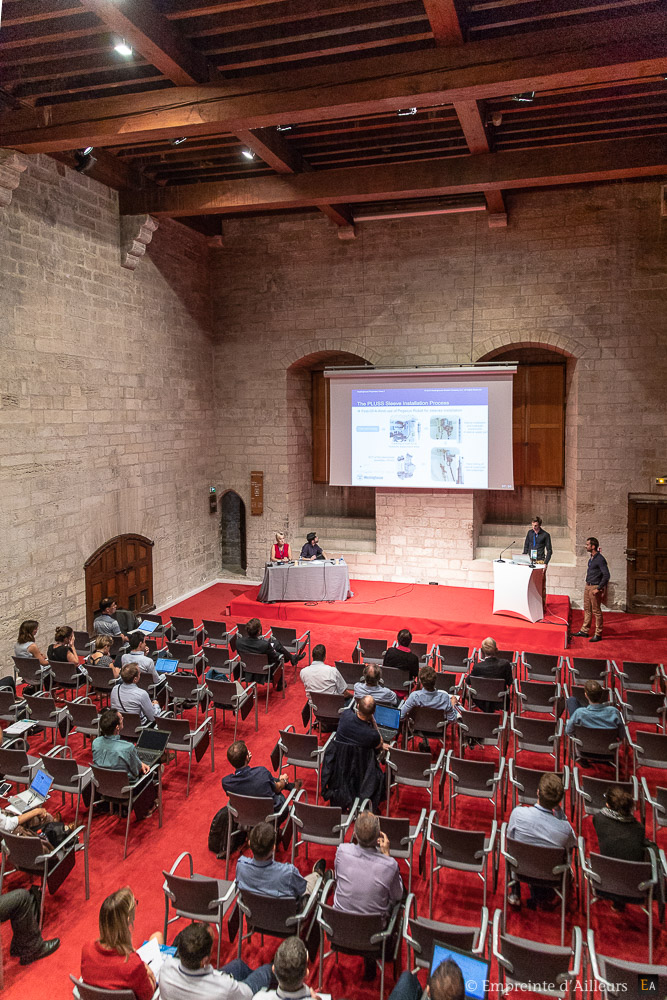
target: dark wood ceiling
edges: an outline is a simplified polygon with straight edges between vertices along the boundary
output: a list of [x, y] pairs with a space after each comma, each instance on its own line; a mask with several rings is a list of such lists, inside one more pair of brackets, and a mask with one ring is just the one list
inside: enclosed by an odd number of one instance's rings
[[[667, 50], [667, 9], [663, 0], [253, 0], [3, 0], [0, 33], [0, 144], [29, 152], [48, 152], [73, 163], [73, 151], [90, 143], [99, 162], [92, 173], [122, 189], [124, 209], [181, 215], [186, 201], [195, 216], [318, 206], [340, 226], [350, 225], [356, 205], [484, 193], [492, 215], [503, 215], [502, 189], [548, 182], [550, 162], [554, 183], [579, 183], [604, 177], [658, 175], [667, 168]], [[394, 174], [416, 170], [426, 187], [397, 184]], [[125, 38], [133, 53], [123, 57], [113, 47]], [[448, 183], [432, 185], [438, 162]], [[540, 151], [539, 171], [531, 170], [530, 151]], [[203, 192], [200, 204], [192, 191], [177, 192], [195, 185]], [[606, 163], [610, 169], [592, 171], [586, 162]], [[564, 170], [566, 150], [571, 150], [572, 170]], [[331, 203], [326, 202], [327, 178], [331, 178]]]

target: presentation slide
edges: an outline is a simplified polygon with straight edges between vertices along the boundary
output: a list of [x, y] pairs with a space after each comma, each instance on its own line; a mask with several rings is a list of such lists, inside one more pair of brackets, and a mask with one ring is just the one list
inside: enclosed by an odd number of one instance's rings
[[377, 486], [445, 487], [471, 489], [488, 487], [488, 450], [489, 418], [488, 389], [484, 387], [403, 388], [352, 389], [351, 435], [352, 441], [352, 485]]

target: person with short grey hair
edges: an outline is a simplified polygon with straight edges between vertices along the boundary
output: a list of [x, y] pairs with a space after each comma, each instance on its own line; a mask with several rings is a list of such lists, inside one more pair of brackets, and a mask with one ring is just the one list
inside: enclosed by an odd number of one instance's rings
[[285, 939], [275, 953], [273, 963], [273, 973], [278, 982], [278, 989], [264, 989], [254, 995], [257, 1000], [283, 1000], [287, 998], [291, 1000], [309, 1000], [315, 995], [305, 983], [308, 972], [308, 956], [306, 947], [303, 941], [296, 935]]
[[356, 683], [354, 687], [354, 696], [358, 700], [366, 696], [372, 696], [377, 704], [387, 705], [391, 707], [396, 707], [398, 700], [397, 695], [383, 684], [381, 667], [373, 664], [367, 664], [364, 668], [362, 681]]

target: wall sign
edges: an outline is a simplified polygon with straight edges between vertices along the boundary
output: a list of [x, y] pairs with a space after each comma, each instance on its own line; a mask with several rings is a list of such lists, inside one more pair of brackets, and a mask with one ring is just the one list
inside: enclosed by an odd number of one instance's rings
[[251, 478], [250, 496], [251, 500], [251, 515], [261, 516], [263, 513], [263, 472], [257, 471], [251, 471]]

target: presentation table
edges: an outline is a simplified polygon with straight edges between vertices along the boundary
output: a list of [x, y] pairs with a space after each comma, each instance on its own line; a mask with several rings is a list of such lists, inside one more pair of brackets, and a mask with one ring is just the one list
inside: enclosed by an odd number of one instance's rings
[[545, 570], [544, 566], [533, 567], [508, 561], [494, 560], [494, 593], [493, 614], [511, 613], [532, 622], [537, 622], [544, 617], [542, 602], [542, 581]]
[[345, 601], [351, 594], [349, 583], [349, 572], [346, 563], [334, 562], [326, 560], [315, 561], [292, 565], [280, 564], [266, 565], [264, 578], [257, 597], [258, 602], [268, 603], [291, 601]]

